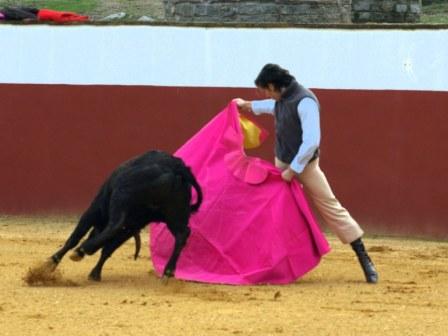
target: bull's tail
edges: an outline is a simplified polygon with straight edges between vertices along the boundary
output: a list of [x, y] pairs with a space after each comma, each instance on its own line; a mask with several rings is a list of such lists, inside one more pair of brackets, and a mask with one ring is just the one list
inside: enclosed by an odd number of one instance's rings
[[194, 177], [192, 178], [191, 184], [194, 188], [196, 190], [197, 198], [196, 203], [191, 205], [191, 209], [192, 213], [196, 212], [198, 211], [203, 199], [202, 189]]
[[200, 186], [195, 177], [191, 171], [187, 166], [187, 169], [183, 170], [184, 172], [183, 176], [188, 183], [195, 189], [197, 196], [197, 198], [196, 203], [192, 204], [190, 208], [192, 213], [193, 213], [197, 212], [202, 202], [203, 198], [202, 190]]
[[134, 260], [136, 260], [138, 258], [141, 246], [140, 230], [138, 232], [134, 234], [135, 246]]

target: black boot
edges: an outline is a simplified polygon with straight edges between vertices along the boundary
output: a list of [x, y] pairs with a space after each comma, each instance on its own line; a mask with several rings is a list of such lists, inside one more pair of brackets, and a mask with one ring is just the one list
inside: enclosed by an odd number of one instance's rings
[[368, 255], [361, 238], [360, 238], [350, 243], [357, 256], [364, 273], [367, 283], [378, 283], [378, 274], [373, 263]]

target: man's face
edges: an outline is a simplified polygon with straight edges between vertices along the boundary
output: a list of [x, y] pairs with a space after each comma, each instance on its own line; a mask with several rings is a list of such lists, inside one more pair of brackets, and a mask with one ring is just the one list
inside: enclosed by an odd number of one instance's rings
[[273, 99], [277, 101], [281, 98], [281, 93], [278, 89], [277, 91], [273, 85], [274, 84], [269, 83], [268, 86], [269, 87], [264, 88], [258, 87], [258, 90], [267, 98], [269, 98]]

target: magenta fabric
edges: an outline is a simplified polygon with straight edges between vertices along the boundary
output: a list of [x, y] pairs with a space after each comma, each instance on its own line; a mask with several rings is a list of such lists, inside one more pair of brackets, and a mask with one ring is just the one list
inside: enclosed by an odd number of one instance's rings
[[[290, 184], [282, 180], [279, 170], [272, 164], [259, 158], [246, 156], [243, 147], [243, 135], [239, 125], [238, 112], [236, 104], [232, 102], [177, 151], [175, 155], [183, 159], [191, 168], [203, 190], [204, 200], [198, 213], [194, 214], [190, 220], [191, 235], [178, 261], [175, 278], [213, 283], [234, 284], [286, 284], [294, 281], [317, 266], [322, 256], [329, 251], [329, 246], [314, 218], [298, 182], [294, 180]], [[173, 248], [174, 239], [163, 224], [151, 224], [150, 229], [150, 247], [152, 260], [156, 274], [161, 275]]]

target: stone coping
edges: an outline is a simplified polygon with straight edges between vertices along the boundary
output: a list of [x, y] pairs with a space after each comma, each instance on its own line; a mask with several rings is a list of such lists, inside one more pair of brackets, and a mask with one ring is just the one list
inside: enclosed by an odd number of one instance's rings
[[150, 26], [161, 26], [184, 27], [211, 28], [263, 28], [267, 29], [272, 28], [297, 28], [320, 29], [345, 29], [349, 30], [372, 29], [384, 30], [385, 29], [416, 30], [426, 29], [439, 30], [448, 29], [448, 24], [433, 24], [411, 23], [331, 23], [327, 24], [319, 23], [302, 24], [286, 23], [231, 23], [203, 22], [197, 23], [193, 22], [189, 23], [185, 22], [172, 22], [158, 21], [148, 22], [128, 21], [101, 22], [95, 21], [76, 23], [30, 22], [0, 22], [0, 25], [9, 25], [32, 26], [39, 25], [62, 26]]

